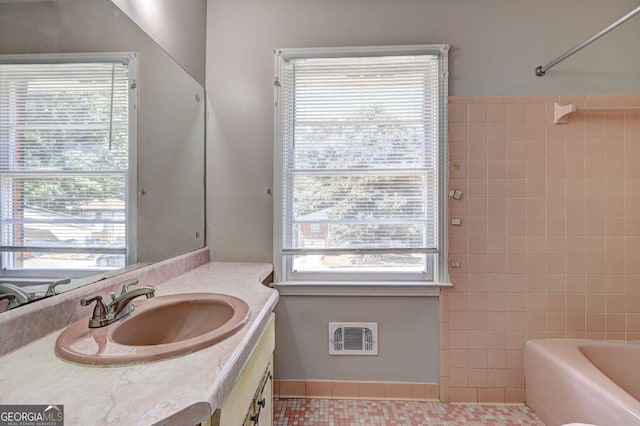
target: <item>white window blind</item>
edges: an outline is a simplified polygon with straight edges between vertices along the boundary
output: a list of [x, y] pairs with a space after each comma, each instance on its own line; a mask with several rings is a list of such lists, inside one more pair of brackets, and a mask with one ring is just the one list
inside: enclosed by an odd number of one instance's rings
[[428, 53], [357, 56], [330, 55], [282, 58], [279, 75], [280, 91], [279, 97], [281, 153], [281, 258], [287, 279], [324, 278], [381, 280], [398, 279], [434, 280], [435, 261], [441, 250], [441, 213], [442, 159], [445, 154], [443, 120], [446, 115], [446, 50]]
[[1, 267], [7, 269], [82, 269], [103, 266], [123, 267], [127, 248], [127, 229], [129, 150], [129, 68], [127, 64], [114, 62], [38, 63], [0, 63], [0, 231]]

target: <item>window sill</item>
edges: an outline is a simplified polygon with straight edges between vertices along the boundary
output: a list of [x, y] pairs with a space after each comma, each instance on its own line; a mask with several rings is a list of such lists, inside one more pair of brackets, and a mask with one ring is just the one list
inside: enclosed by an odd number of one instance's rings
[[286, 282], [274, 283], [273, 287], [278, 290], [281, 296], [382, 296], [439, 297], [441, 288], [451, 288], [453, 284], [436, 283], [396, 282]]

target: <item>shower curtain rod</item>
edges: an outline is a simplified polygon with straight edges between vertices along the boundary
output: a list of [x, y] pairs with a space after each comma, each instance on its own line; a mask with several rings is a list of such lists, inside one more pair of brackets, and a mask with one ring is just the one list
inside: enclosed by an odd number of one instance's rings
[[535, 76], [541, 77], [545, 75], [546, 71], [595, 41], [633, 17], [640, 13], [640, 6], [639, 6], [596, 34], [588, 38], [574, 47], [543, 66], [538, 66], [535, 70]]

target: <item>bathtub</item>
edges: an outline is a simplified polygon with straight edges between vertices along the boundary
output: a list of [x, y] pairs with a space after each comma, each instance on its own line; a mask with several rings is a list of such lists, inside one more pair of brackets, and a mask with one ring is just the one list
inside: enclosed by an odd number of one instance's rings
[[548, 426], [562, 425], [568, 423], [584, 423], [602, 426], [618, 425], [625, 426], [640, 425], [640, 344], [631, 342], [592, 341], [586, 340], [532, 340], [526, 343], [525, 356], [526, 403]]

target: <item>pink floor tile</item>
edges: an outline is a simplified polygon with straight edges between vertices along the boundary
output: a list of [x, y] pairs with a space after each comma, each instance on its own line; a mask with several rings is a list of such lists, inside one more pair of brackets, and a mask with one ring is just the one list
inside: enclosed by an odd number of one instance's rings
[[436, 402], [344, 400], [275, 398], [274, 426], [335, 426], [368, 425], [402, 426], [441, 425], [453, 426], [458, 425], [536, 425], [545, 426], [525, 405], [459, 405]]

